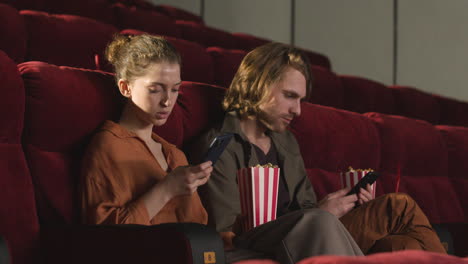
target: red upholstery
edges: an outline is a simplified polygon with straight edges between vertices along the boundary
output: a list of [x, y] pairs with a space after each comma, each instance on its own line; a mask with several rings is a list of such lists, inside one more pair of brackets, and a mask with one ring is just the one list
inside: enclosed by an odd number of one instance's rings
[[199, 16], [192, 13], [184, 10], [182, 9], [167, 5], [158, 5], [157, 7], [156, 5], [156, 10], [174, 19], [175, 20], [182, 20], [195, 22], [200, 24], [204, 24], [204, 23], [203, 19]]
[[55, 66], [41, 62], [28, 62], [18, 65], [25, 85], [26, 95], [25, 128], [23, 138], [23, 145], [28, 163], [35, 186], [36, 198], [40, 220], [45, 223], [71, 223], [77, 220], [76, 216], [78, 207], [74, 198], [80, 167], [80, 161], [89, 136], [93, 133], [103, 120], [116, 118], [120, 113], [121, 96], [116, 87], [113, 75], [102, 72]]
[[344, 105], [344, 109], [360, 113], [369, 112], [374, 112], [392, 114], [395, 112], [395, 106], [394, 97], [392, 91], [382, 84], [374, 81], [359, 77], [351, 76], [340, 76], [344, 87], [344, 96], [345, 100]]
[[327, 69], [320, 66], [316, 66], [312, 65], [311, 68], [313, 85], [312, 86], [312, 90], [310, 100], [313, 103], [342, 109], [344, 106], [344, 90], [343, 85], [340, 78], [336, 74], [332, 72]]
[[194, 137], [200, 135], [204, 130], [221, 121], [224, 116], [220, 103], [225, 93], [225, 89], [215, 86], [206, 84], [190, 82], [184, 82], [181, 86], [177, 104], [175, 105], [171, 116], [166, 124], [160, 127], [155, 127], [154, 131], [167, 140], [181, 148], [185, 145], [190, 144]]
[[344, 264], [385, 264], [387, 263], [400, 264], [459, 264], [468, 263], [468, 258], [460, 258], [452, 256], [429, 252], [412, 250], [402, 251], [390, 253], [381, 253], [363, 257], [328, 256], [319, 256], [306, 259], [297, 264], [333, 264], [337, 263]]
[[205, 46], [205, 47], [216, 46], [229, 49], [237, 49], [237, 38], [228, 32], [213, 28], [202, 25], [195, 22], [179, 20], [175, 22], [181, 31], [182, 38], [188, 40], [196, 42], [201, 44]]
[[456, 191], [464, 211], [464, 223], [468, 222], [468, 172], [468, 164], [467, 160], [468, 154], [468, 128], [464, 127], [442, 126], [435, 126], [442, 134], [448, 150], [448, 176], [453, 184], [452, 188]]
[[166, 15], [149, 10], [141, 9], [137, 7], [128, 7], [122, 4], [117, 4], [113, 6], [116, 12], [118, 28], [123, 29], [135, 29], [147, 32], [153, 34], [171, 36], [180, 38], [181, 34], [179, 28], [175, 25], [175, 21]]
[[217, 47], [208, 47], [207, 51], [213, 59], [214, 65], [215, 77], [214, 84], [225, 87], [229, 87], [234, 76], [247, 52], [240, 50], [230, 50]]
[[[340, 183], [339, 172], [347, 170], [348, 166], [355, 168], [370, 168], [377, 169], [380, 163], [380, 141], [377, 129], [373, 123], [367, 118], [359, 114], [323, 106], [315, 105], [308, 103], [302, 103], [302, 114], [293, 121], [291, 128], [299, 143], [309, 177], [319, 198], [329, 193], [337, 190], [341, 187]], [[377, 190], [380, 189], [378, 185]]]
[[412, 87], [402, 86], [391, 86], [388, 88], [391, 88], [395, 99], [395, 114], [399, 115], [427, 121], [433, 124], [438, 124], [440, 119], [440, 107], [438, 103], [432, 95], [423, 92]]
[[[166, 36], [165, 38], [174, 45], [180, 54], [182, 59], [182, 70], [181, 74], [182, 80], [189, 81], [208, 83], [213, 83], [215, 78], [214, 75], [214, 68], [213, 61], [210, 55], [206, 52], [204, 47], [197, 43], [181, 39]], [[122, 34], [137, 35], [146, 33], [146, 32], [135, 30], [125, 30], [121, 31]]]
[[17, 63], [23, 62], [25, 57], [26, 51], [26, 30], [23, 19], [19, 14], [16, 9], [8, 5], [0, 4], [0, 50], [1, 50], [7, 53], [7, 55]]
[[45, 1], [47, 0], [0, 0], [0, 3], [4, 3], [14, 7], [18, 9], [23, 9], [42, 10], [46, 10], [46, 6]]
[[[42, 61], [58, 65], [62, 65], [86, 68], [91, 69], [96, 69], [95, 55], [100, 55], [102, 60], [105, 47], [117, 31], [113, 26], [106, 24], [87, 18], [70, 15], [53, 15], [42, 12], [25, 10], [19, 12], [24, 18], [26, 23], [28, 34], [28, 49], [26, 59]], [[110, 71], [110, 66], [102, 63], [101, 67]]]
[[379, 169], [382, 173], [381, 180], [385, 192], [394, 192], [397, 180], [398, 168], [400, 168], [401, 181], [399, 191], [410, 194], [418, 203], [433, 224], [463, 221], [463, 212], [460, 205], [460, 201], [453, 188], [451, 181], [447, 176], [448, 170], [448, 151], [442, 135], [430, 124], [424, 121], [397, 116], [392, 116], [376, 113], [364, 114], [372, 119], [378, 128], [382, 147], [381, 158], [381, 165]]
[[32, 263], [34, 258], [39, 228], [34, 197], [33, 187], [29, 171], [20, 141], [23, 129], [24, 100], [25, 96], [23, 83], [16, 67], [16, 64], [0, 50], [0, 88], [2, 96], [0, 98], [0, 185], [3, 189], [0, 193], [0, 235], [4, 236], [10, 249], [10, 252], [13, 264], [25, 264]]
[[244, 50], [246, 51], [250, 51], [254, 49], [259, 46], [261, 46], [270, 42], [272, 41], [244, 33], [233, 33], [232, 35], [236, 37], [237, 38], [238, 46], [239, 48]]
[[306, 54], [309, 59], [311, 65], [316, 65], [321, 66], [330, 70], [331, 69], [331, 65], [329, 60], [328, 57], [322, 54], [315, 52], [303, 49], [302, 51]]
[[91, 18], [100, 21], [111, 24], [115, 24], [116, 20], [114, 13], [110, 7], [110, 4], [108, 0], [65, 0], [67, 1], [59, 0], [43, 0], [47, 8], [46, 11], [50, 13], [61, 14], [68, 14]]
[[440, 124], [458, 126], [468, 126], [468, 103], [458, 101], [458, 100], [448, 98], [436, 95], [434, 97], [438, 102], [440, 106]]

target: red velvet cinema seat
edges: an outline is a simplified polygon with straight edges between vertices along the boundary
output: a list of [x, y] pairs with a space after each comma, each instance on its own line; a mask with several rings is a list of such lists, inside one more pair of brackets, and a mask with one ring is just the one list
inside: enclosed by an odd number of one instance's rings
[[468, 126], [468, 103], [445, 97], [437, 95], [434, 95], [434, 97], [440, 105], [440, 124], [446, 125], [459, 126]]
[[17, 63], [23, 62], [25, 57], [26, 51], [26, 28], [22, 17], [21, 17], [16, 9], [8, 5], [0, 4], [0, 35], [2, 36], [0, 39], [0, 50], [4, 51], [7, 55]]
[[452, 224], [448, 226], [453, 237], [455, 254], [459, 256], [468, 256], [468, 191], [468, 163], [465, 161], [468, 156], [468, 128], [464, 127], [444, 126], [440, 126], [436, 126], [436, 129], [441, 132], [448, 149], [448, 176], [451, 182], [461, 204], [464, 215], [464, 220], [460, 223]]
[[13, 7], [14, 7], [19, 10], [26, 9], [37, 10], [41, 10], [45, 11], [46, 7], [44, 1], [46, 0], [0, 0], [0, 3], [4, 3]]
[[306, 55], [308, 58], [311, 65], [315, 65], [323, 67], [329, 70], [331, 70], [331, 65], [330, 61], [328, 57], [324, 55], [313, 51], [302, 49], [301, 49]]
[[211, 55], [214, 63], [214, 79], [215, 77], [214, 83], [217, 85], [228, 88], [230, 85], [234, 76], [247, 52], [242, 50], [235, 50], [225, 49], [218, 47], [210, 47], [205, 50]]
[[[166, 36], [162, 36], [165, 38], [172, 44], [173, 44], [180, 54], [182, 59], [182, 65], [181, 74], [182, 80], [189, 81], [207, 83], [214, 83], [215, 76], [214, 75], [214, 68], [213, 61], [211, 57], [206, 51], [204, 47], [197, 43], [177, 38]], [[121, 34], [138, 35], [145, 34], [146, 32], [130, 29], [120, 31]]]
[[412, 118], [417, 119], [424, 120], [432, 124], [439, 124], [440, 116], [440, 108], [439, 104], [435, 98], [431, 95], [416, 89], [416, 88], [405, 86], [391, 86], [389, 87], [392, 91], [395, 99], [395, 114]]
[[[104, 72], [56, 66], [41, 62], [27, 62], [19, 65], [26, 92], [25, 131], [23, 137], [23, 147], [33, 180], [41, 229], [41, 252], [46, 263], [203, 263], [203, 252], [215, 251], [223, 264], [224, 255], [222, 241], [216, 232], [202, 225], [196, 224], [166, 224], [147, 227], [138, 225], [92, 226], [75, 225], [79, 222], [77, 195], [77, 187], [82, 155], [90, 137], [97, 127], [106, 119], [116, 120], [120, 113], [123, 100], [117, 89], [113, 75]], [[171, 130], [169, 133], [176, 134], [180, 132]]]
[[185, 10], [168, 5], [156, 5], [155, 10], [168, 16], [175, 20], [179, 20], [190, 21], [195, 22], [200, 24], [204, 24], [204, 23], [203, 19], [199, 16]]
[[238, 48], [246, 51], [250, 51], [256, 48], [256, 47], [261, 46], [270, 42], [272, 41], [270, 40], [264, 39], [259, 37], [244, 33], [231, 33], [237, 38], [238, 44]]
[[311, 65], [312, 81], [312, 91], [309, 100], [311, 103], [343, 109], [344, 107], [344, 88], [340, 78], [336, 74], [329, 70], [320, 66]]
[[110, 7], [110, 4], [108, 0], [65, 0], [67, 1], [59, 0], [40, 0], [43, 1], [46, 9], [42, 9], [50, 13], [61, 14], [67, 14], [80, 16], [89, 18], [111, 24], [114, 24], [116, 21], [115, 15], [113, 11]]
[[[24, 10], [19, 12], [23, 17], [25, 21], [28, 34], [28, 44], [26, 60], [33, 61], [43, 61], [58, 65], [63, 65], [91, 69], [102, 68], [105, 70], [110, 70], [110, 66], [103, 61], [103, 54], [106, 46], [113, 36], [118, 31], [115, 27], [92, 19], [71, 15], [55, 15], [37, 11]], [[96, 61], [96, 55], [101, 59]]]
[[398, 116], [393, 116], [375, 113], [364, 114], [372, 119], [378, 128], [381, 142], [381, 165], [379, 169], [382, 173], [380, 178], [384, 192], [394, 192], [398, 183], [398, 175], [400, 175], [399, 191], [409, 194], [417, 201], [432, 223], [446, 223], [463, 221], [464, 217], [461, 205], [463, 201], [459, 199], [452, 182], [448, 175], [448, 151], [447, 146], [440, 132], [432, 125], [424, 121]]
[[383, 84], [363, 78], [354, 76], [340, 76], [342, 82], [344, 87], [344, 109], [360, 113], [371, 112], [375, 112], [389, 114], [393, 114], [395, 111], [395, 103], [394, 96], [391, 90]]
[[155, 127], [155, 132], [173, 144], [182, 149], [188, 146], [200, 135], [206, 130], [223, 120], [224, 112], [221, 107], [221, 103], [225, 93], [226, 89], [218, 86], [194, 82], [186, 82], [184, 81], [180, 87], [178, 100], [169, 119], [166, 124], [160, 127]]
[[122, 4], [115, 4], [113, 8], [116, 14], [116, 25], [121, 29], [135, 29], [147, 32], [151, 34], [170, 36], [180, 38], [181, 34], [180, 30], [173, 19], [161, 13], [149, 10], [139, 8], [135, 6], [129, 7]]
[[[300, 116], [294, 120], [291, 126], [291, 130], [295, 135], [300, 147], [309, 178], [319, 199], [323, 197], [327, 194], [341, 189], [339, 173], [345, 171], [351, 166], [356, 169], [368, 169], [366, 168], [378, 169], [381, 158], [381, 145], [378, 131], [372, 121], [365, 117], [359, 114], [334, 108], [307, 103], [303, 103]], [[382, 194], [382, 189], [379, 185], [379, 179], [377, 182], [377, 192]]]
[[0, 51], [0, 88], [2, 96], [0, 98], [0, 183], [2, 190], [0, 193], [0, 235], [5, 238], [10, 250], [11, 264], [29, 264], [35, 259], [36, 247], [36, 243], [39, 232], [39, 227], [34, 197], [34, 192], [30, 174], [21, 144], [21, 138], [23, 130], [23, 125], [25, 102], [25, 93], [23, 84], [15, 62], [8, 58], [4, 52]]
[[237, 38], [230, 33], [216, 28], [208, 27], [192, 21], [177, 20], [176, 23], [179, 28], [181, 32], [181, 37], [184, 39], [196, 42], [201, 44], [205, 46], [205, 47], [216, 46], [228, 49], [238, 49]]

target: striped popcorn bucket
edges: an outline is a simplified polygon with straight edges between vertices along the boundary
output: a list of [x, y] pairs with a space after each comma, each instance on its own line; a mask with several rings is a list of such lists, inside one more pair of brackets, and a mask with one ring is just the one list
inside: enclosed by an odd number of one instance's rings
[[254, 167], [250, 168], [245, 168], [238, 170], [237, 174], [238, 178], [238, 185], [240, 194], [241, 210], [244, 221], [242, 221], [242, 228], [244, 232], [260, 225], [276, 219], [276, 215], [278, 194], [278, 188], [280, 169], [278, 168], [271, 168]]
[[[372, 170], [353, 170], [344, 173], [340, 173], [340, 177], [341, 185], [342, 188], [348, 187], [352, 187], [357, 184], [360, 179], [364, 177], [367, 173], [371, 171]], [[371, 193], [373, 198], [375, 198], [376, 190], [376, 183], [374, 182], [371, 186], [372, 193], [371, 191]]]

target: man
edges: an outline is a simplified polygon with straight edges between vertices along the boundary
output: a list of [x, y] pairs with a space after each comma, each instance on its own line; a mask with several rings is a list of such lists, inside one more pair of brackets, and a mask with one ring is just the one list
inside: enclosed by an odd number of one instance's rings
[[[200, 191], [209, 216], [209, 224], [215, 227], [221, 233], [227, 249], [246, 249], [256, 252], [260, 252], [283, 263], [294, 263], [306, 257], [325, 254], [342, 255], [358, 255], [362, 254], [348, 234], [350, 233], [365, 254], [373, 247], [393, 250], [407, 248], [415, 248], [445, 252], [435, 233], [431, 228], [425, 216], [413, 200], [406, 195], [397, 194], [387, 195], [371, 201], [370, 186], [360, 190], [359, 194], [346, 196], [349, 189], [343, 189], [328, 195], [318, 203], [315, 194], [307, 176], [297, 142], [287, 128], [292, 119], [301, 114], [301, 101], [310, 95], [311, 83], [310, 70], [306, 58], [297, 49], [278, 43], [271, 43], [253, 50], [243, 60], [223, 101], [223, 106], [227, 113], [223, 123], [214, 128], [201, 138], [197, 145], [197, 153], [191, 157], [193, 162], [199, 162], [201, 157], [196, 154], [205, 153], [212, 138], [225, 133], [234, 133], [234, 137], [215, 165], [211, 178]], [[278, 219], [243, 233], [237, 227], [242, 220], [237, 183], [237, 173], [239, 169], [267, 163], [277, 164], [281, 170], [278, 197]], [[391, 215], [386, 210], [390, 206], [393, 210]], [[361, 206], [353, 210], [357, 202]]]

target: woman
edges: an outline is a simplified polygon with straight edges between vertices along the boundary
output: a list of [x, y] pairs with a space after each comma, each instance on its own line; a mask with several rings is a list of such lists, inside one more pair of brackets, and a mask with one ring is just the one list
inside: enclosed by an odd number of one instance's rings
[[207, 214], [201, 203], [196, 191], [198, 186], [205, 184], [209, 179], [212, 168], [210, 161], [194, 166], [187, 166], [186, 156], [174, 146], [152, 132], [153, 126], [161, 126], [167, 121], [176, 101], [181, 80], [180, 75], [180, 56], [174, 47], [162, 37], [143, 35], [133, 37], [118, 35], [106, 49], [106, 57], [114, 67], [118, 88], [127, 101], [118, 122], [106, 121], [93, 137], [84, 158], [82, 184], [82, 213], [84, 222], [90, 224], [137, 224], [150, 225], [171, 222], [193, 222], [207, 224]]

